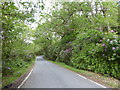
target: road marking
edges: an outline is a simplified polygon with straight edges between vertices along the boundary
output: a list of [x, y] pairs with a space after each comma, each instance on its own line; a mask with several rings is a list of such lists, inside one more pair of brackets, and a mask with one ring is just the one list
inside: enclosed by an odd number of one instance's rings
[[91, 82], [96, 84], [104, 88], [108, 88], [98, 83], [87, 78], [79, 74], [76, 74], [79, 76], [90, 81]]
[[32, 69], [28, 75], [24, 80], [18, 87], [18, 89], [21, 88], [21, 87], [29, 77], [33, 71], [33, 67]]

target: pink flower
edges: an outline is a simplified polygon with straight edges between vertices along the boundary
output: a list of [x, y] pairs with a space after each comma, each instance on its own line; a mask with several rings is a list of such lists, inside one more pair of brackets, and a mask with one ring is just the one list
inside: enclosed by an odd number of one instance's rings
[[117, 48], [113, 47], [112, 46], [112, 50], [115, 50]]
[[98, 45], [98, 43], [95, 44]]
[[112, 29], [110, 32], [114, 32]]
[[102, 44], [102, 46], [105, 46], [107, 44]]
[[102, 42], [102, 40], [99, 41]]
[[113, 43], [113, 41], [110, 41], [110, 43]]
[[110, 39], [107, 39], [107, 41], [110, 41]]

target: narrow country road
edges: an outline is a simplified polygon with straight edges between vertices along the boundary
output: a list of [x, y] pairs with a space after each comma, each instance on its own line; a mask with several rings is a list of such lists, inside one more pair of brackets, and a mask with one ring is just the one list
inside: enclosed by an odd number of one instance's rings
[[74, 72], [59, 66], [43, 59], [43, 56], [38, 56], [36, 60], [35, 66], [32, 73], [28, 79], [26, 81], [21, 88], [104, 88], [88, 80], [81, 77], [76, 73]]

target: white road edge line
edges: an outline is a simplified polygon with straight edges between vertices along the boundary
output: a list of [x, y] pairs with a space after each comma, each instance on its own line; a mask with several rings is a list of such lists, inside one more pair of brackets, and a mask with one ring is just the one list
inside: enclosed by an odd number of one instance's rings
[[28, 75], [24, 80], [18, 87], [18, 89], [21, 88], [21, 87], [29, 77], [33, 71], [33, 67], [32, 69]]
[[79, 76], [90, 81], [91, 82], [96, 84], [104, 88], [108, 88], [98, 83], [87, 78], [79, 74], [76, 74]]

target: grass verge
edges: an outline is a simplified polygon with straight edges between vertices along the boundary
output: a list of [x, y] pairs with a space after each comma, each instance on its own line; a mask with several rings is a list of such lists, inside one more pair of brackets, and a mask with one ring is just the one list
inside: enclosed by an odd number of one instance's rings
[[3, 87], [12, 83], [14, 83], [14, 81], [15, 81], [21, 76], [27, 72], [28, 72], [31, 67], [33, 66], [34, 62], [34, 60], [30, 62], [26, 62], [24, 66], [20, 67], [16, 67], [15, 70], [15, 71], [12, 75], [8, 76], [2, 77], [2, 87]]
[[47, 60], [53, 63], [68, 69], [73, 71], [83, 76], [87, 77], [87, 78], [99, 83], [109, 88], [118, 88], [118, 84], [119, 80], [116, 79], [111, 77], [103, 76], [103, 75], [88, 71], [76, 69], [76, 68], [66, 65], [65, 63], [57, 62], [49, 60]]

